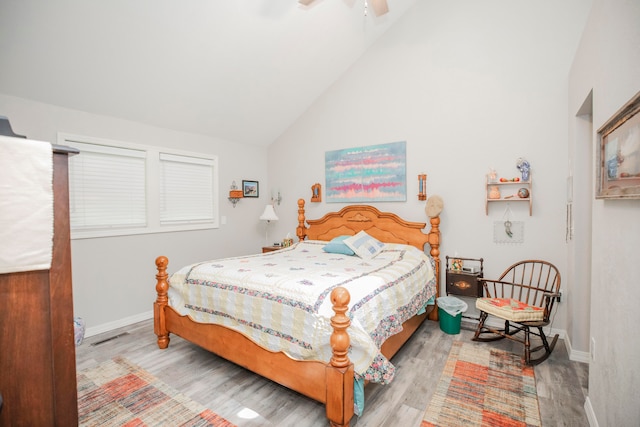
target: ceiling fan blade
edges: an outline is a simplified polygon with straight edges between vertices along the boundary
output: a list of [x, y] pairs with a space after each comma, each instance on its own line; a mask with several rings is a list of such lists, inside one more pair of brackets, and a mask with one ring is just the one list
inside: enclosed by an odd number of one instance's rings
[[380, 16], [385, 14], [389, 12], [389, 9], [387, 4], [387, 0], [369, 0], [372, 7], [376, 16]]
[[315, 0], [298, 0], [299, 3], [304, 5], [306, 6], [313, 2]]

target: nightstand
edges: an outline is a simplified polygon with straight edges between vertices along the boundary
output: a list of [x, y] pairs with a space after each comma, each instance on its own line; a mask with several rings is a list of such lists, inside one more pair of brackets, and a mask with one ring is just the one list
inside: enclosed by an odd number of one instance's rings
[[[446, 256], [446, 291], [447, 295], [455, 295], [469, 297], [479, 298], [483, 296], [483, 286], [479, 279], [483, 277], [483, 258], [476, 259], [472, 258], [452, 257]], [[456, 270], [450, 269], [449, 260], [471, 261], [478, 265], [463, 265], [461, 270]]]
[[266, 253], [282, 249], [282, 246], [266, 246], [262, 247], [262, 253]]

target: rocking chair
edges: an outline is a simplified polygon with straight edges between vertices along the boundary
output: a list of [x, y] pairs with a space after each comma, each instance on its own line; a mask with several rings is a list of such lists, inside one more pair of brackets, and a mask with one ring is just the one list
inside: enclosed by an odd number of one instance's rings
[[[550, 344], [542, 328], [549, 325], [555, 301], [560, 297], [559, 293], [561, 280], [560, 273], [554, 265], [548, 262], [540, 260], [525, 260], [512, 265], [502, 274], [498, 280], [478, 279], [483, 282], [485, 297], [476, 299], [476, 306], [480, 311], [479, 323], [473, 338], [474, 341], [493, 341], [504, 338], [524, 343], [524, 353], [525, 363], [529, 365], [535, 365], [547, 359], [553, 350], [558, 338], [556, 333]], [[485, 324], [489, 314], [504, 320], [504, 329], [495, 329]], [[531, 348], [531, 334], [538, 336], [542, 341], [541, 345]], [[532, 359], [532, 354], [537, 354], [541, 349], [545, 351], [539, 357]], [[524, 337], [516, 337], [515, 333], [524, 332]]]

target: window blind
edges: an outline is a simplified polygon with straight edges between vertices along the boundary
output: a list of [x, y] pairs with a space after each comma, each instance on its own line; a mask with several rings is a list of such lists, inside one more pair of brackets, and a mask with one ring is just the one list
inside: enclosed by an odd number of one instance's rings
[[70, 196], [70, 217], [72, 229], [106, 229], [114, 227], [146, 227], [146, 186], [145, 182], [146, 170], [146, 152], [141, 150], [128, 149], [74, 141], [74, 145], [81, 153], [70, 158], [69, 178]]
[[189, 223], [210, 222], [214, 221], [214, 160], [205, 158], [193, 157], [164, 153], [160, 153], [160, 225], [183, 223]]

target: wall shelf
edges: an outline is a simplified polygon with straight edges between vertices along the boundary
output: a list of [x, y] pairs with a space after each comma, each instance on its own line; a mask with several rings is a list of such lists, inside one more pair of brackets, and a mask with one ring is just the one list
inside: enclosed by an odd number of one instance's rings
[[[496, 182], [490, 182], [489, 178], [486, 179], [486, 193], [485, 208], [486, 214], [488, 216], [489, 204], [493, 202], [528, 202], [529, 206], [529, 215], [532, 216], [532, 177], [530, 172], [528, 181], [511, 181], [501, 182], [497, 179]], [[528, 192], [528, 197], [520, 197], [518, 193], [520, 189], [526, 189]], [[496, 189], [499, 194], [499, 197], [495, 197], [495, 195]]]

